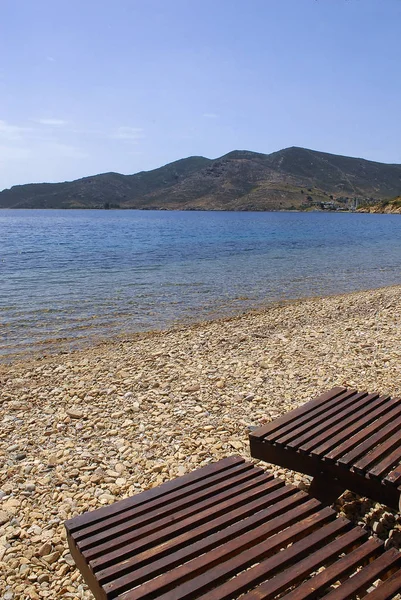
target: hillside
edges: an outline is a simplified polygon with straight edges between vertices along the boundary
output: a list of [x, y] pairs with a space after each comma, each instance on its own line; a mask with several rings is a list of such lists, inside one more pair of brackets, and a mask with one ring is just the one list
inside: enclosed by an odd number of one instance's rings
[[362, 207], [358, 212], [380, 213], [391, 214], [401, 214], [401, 196], [383, 201], [366, 207]]
[[214, 160], [201, 157], [191, 157], [174, 162], [157, 169], [132, 175], [108, 173], [87, 177], [70, 182], [52, 184], [48, 183], [20, 185], [0, 192], [0, 208], [98, 208], [111, 207], [148, 209], [223, 210], [275, 210], [296, 208], [345, 207], [356, 197], [360, 203], [376, 203], [401, 193], [401, 165], [379, 163], [357, 158], [346, 157], [295, 147], [291, 147], [268, 155], [246, 151], [234, 151]]

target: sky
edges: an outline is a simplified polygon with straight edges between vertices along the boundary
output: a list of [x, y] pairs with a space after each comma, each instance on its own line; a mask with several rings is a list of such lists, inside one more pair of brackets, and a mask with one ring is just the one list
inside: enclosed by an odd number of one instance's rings
[[31, 182], [58, 182], [109, 171], [129, 174], [158, 167], [187, 156], [200, 155], [214, 159], [237, 148], [269, 153], [292, 145], [384, 162], [401, 163], [401, 0], [0, 0], [0, 189]]

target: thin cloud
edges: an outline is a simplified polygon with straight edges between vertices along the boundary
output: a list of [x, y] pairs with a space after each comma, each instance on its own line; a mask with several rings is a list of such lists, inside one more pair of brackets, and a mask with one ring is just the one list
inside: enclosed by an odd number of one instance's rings
[[145, 131], [141, 128], [125, 127], [119, 127], [112, 133], [110, 137], [114, 139], [137, 141], [144, 138], [143, 131]]
[[214, 113], [204, 113], [203, 116], [205, 118], [212, 119], [216, 119], [220, 116]]
[[67, 121], [61, 119], [47, 118], [43, 118], [39, 119], [34, 119], [35, 122], [42, 125], [53, 126], [62, 126], [67, 124]]

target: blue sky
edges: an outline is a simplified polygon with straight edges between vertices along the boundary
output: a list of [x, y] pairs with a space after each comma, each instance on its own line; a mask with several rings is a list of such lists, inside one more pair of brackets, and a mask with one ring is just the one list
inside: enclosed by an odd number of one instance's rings
[[130, 173], [151, 169], [192, 154], [214, 158], [237, 148], [267, 153], [293, 145], [386, 162], [401, 162], [401, 0], [19, 0], [0, 0], [0, 189], [29, 182], [62, 181], [107, 171]]

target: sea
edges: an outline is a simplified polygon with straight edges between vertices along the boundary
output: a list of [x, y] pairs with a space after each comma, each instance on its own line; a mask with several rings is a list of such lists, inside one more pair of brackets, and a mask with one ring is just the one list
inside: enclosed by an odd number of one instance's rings
[[0, 215], [0, 361], [8, 361], [25, 354], [43, 355], [61, 351], [67, 352], [99, 341], [226, 316], [236, 315], [248, 310], [304, 297], [324, 296], [397, 284], [401, 284], [401, 216], [357, 213], [293, 212], [221, 212], [106, 210], [1, 210]]

